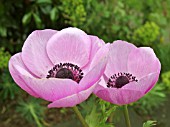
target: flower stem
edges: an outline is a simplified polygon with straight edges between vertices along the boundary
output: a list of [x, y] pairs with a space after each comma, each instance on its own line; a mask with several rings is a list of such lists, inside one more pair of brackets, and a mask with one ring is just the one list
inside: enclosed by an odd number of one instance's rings
[[38, 127], [42, 127], [42, 126], [37, 116], [34, 111], [33, 107], [31, 105], [30, 107], [30, 111]]
[[127, 105], [125, 105], [123, 106], [124, 110], [124, 115], [126, 123], [126, 125], [127, 127], [131, 127], [129, 116]]
[[73, 109], [76, 115], [80, 121], [82, 123], [83, 127], [89, 127], [85, 120], [76, 106], [74, 106]]

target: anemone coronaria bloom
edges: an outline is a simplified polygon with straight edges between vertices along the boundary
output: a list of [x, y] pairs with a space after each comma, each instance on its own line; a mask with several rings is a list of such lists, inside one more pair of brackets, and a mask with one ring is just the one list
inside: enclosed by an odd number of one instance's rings
[[109, 46], [109, 52], [108, 61], [104, 75], [101, 81], [94, 91], [95, 94], [100, 98], [101, 98], [106, 101], [119, 105], [129, 104], [129, 103], [137, 101], [139, 99], [152, 89], [153, 87], [156, 83], [159, 77], [161, 66], [159, 61], [154, 52], [151, 48], [147, 47], [142, 47], [138, 48], [132, 44], [122, 41], [118, 40]]
[[[71, 107], [76, 105], [87, 99], [92, 92], [98, 82], [103, 74], [106, 66], [107, 60], [107, 47], [106, 49], [102, 40], [95, 36], [88, 35], [80, 29], [74, 28], [67, 28], [60, 31], [50, 30], [51, 29], [41, 30], [37, 30], [31, 33], [26, 40], [22, 48], [22, 52], [18, 53], [11, 57], [9, 64], [9, 69], [12, 76], [14, 80], [20, 87], [31, 95], [35, 97], [41, 98], [51, 102], [47, 107]], [[93, 60], [98, 52], [99, 50], [101, 54], [99, 60]]]

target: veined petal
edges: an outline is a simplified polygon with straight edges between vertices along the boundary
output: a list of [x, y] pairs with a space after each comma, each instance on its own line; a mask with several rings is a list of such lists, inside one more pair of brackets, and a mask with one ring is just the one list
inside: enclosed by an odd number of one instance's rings
[[99, 88], [102, 90], [97, 91], [95, 94], [100, 98], [111, 103], [119, 105], [123, 105], [131, 103], [136, 101], [142, 97], [145, 94], [140, 91], [137, 91], [125, 89], [109, 88], [102, 88], [104, 89]]
[[108, 64], [107, 64], [105, 73], [107, 77], [111, 77], [113, 74], [117, 74], [119, 72], [128, 72], [127, 64], [128, 58], [129, 55], [132, 50], [136, 49], [136, 48], [133, 44], [123, 41], [119, 40], [114, 42], [112, 42], [114, 43], [110, 45], [110, 49], [109, 53]]
[[122, 87], [122, 89], [126, 89], [140, 91], [145, 94], [151, 90], [154, 86], [158, 80], [159, 76], [159, 72], [154, 72], [156, 73], [152, 73], [146, 76], [145, 76], [142, 78], [137, 82], [132, 82]]
[[23, 75], [21, 75], [22, 79], [26, 82], [28, 86], [36, 92], [41, 98], [46, 100], [49, 101], [53, 101], [63, 98], [67, 96], [69, 96], [78, 92], [78, 84], [72, 80], [68, 79], [61, 79], [53, 78], [45, 79], [47, 78], [39, 79], [33, 78]]
[[90, 55], [91, 42], [89, 37], [86, 33], [79, 29], [75, 28], [67, 28], [60, 31], [51, 38], [48, 43], [47, 48], [47, 52], [49, 57], [53, 63], [54, 64], [70, 62], [71, 63], [77, 65], [82, 68], [84, 66], [88, 63]]
[[127, 62], [128, 66], [128, 72], [134, 75], [139, 79], [143, 77], [148, 75], [148, 74], [156, 72], [160, 72], [161, 66], [161, 65], [153, 50], [151, 48], [147, 47], [141, 47], [143, 48], [139, 48], [134, 50], [129, 54], [128, 63]]
[[53, 65], [47, 55], [46, 48], [47, 43], [48, 41], [51, 37], [53, 35], [56, 33], [57, 33], [57, 31], [48, 29], [44, 30], [37, 30], [31, 33], [26, 40], [23, 46], [22, 51], [22, 58], [24, 63], [30, 71], [36, 75], [37, 76], [42, 78], [47, 76], [49, 70]]
[[[101, 77], [103, 75], [107, 62], [108, 58], [108, 54], [109, 48], [108, 50], [107, 46], [105, 46], [100, 49], [98, 51], [94, 57], [93, 61], [92, 62], [90, 68], [91, 68], [89, 72], [83, 77], [79, 84], [80, 84], [80, 89], [82, 90], [83, 88], [83, 90], [88, 88], [95, 84]], [[100, 53], [100, 57], [98, 57], [99, 55]]]
[[80, 91], [79, 93], [71, 95], [72, 96], [68, 96], [64, 98], [57, 100], [48, 105], [49, 108], [58, 107], [56, 108], [65, 107], [71, 107], [75, 106], [80, 103], [86, 100], [90, 95], [94, 89], [96, 87], [97, 83], [96, 84], [87, 89], [83, 91]]
[[30, 75], [28, 76], [33, 77], [28, 71], [23, 62], [21, 58], [21, 53], [18, 53], [14, 55], [14, 57], [13, 55], [9, 61], [9, 70], [12, 77], [16, 83], [17, 84], [25, 91], [31, 95], [35, 97], [39, 97], [39, 95], [35, 93], [32, 89], [28, 87], [24, 80], [20, 77], [20, 75], [16, 69], [15, 69], [14, 65], [19, 67], [23, 69], [24, 70], [19, 70], [22, 71], [27, 71], [27, 75]]
[[92, 60], [97, 52], [101, 47], [105, 45], [104, 41], [100, 39], [96, 36], [88, 35], [90, 37], [91, 43], [91, 47], [90, 56], [88, 64], [84, 67], [82, 68], [84, 73], [88, 72], [89, 71]]

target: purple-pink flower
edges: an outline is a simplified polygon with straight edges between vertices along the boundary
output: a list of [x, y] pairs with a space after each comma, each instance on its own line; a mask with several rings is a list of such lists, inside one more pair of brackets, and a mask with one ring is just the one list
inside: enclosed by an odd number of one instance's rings
[[161, 65], [153, 50], [152, 49], [148, 47], [144, 47], [138, 48], [136, 47], [132, 44], [122, 41], [118, 40], [109, 46], [109, 54], [108, 61], [104, 75], [101, 81], [94, 91], [95, 94], [100, 98], [101, 98], [106, 101], [119, 105], [129, 104], [129, 103], [137, 101], [139, 99], [152, 89], [156, 83], [158, 79], [160, 73]]
[[[104, 44], [102, 40], [95, 36], [88, 35], [80, 29], [74, 28], [67, 28], [60, 31], [50, 30], [51, 29], [41, 30], [37, 30], [31, 33], [26, 40], [22, 48], [22, 52], [18, 53], [11, 57], [9, 64], [9, 69], [12, 76], [15, 82], [24, 90], [34, 97], [38, 97], [46, 100], [52, 102], [47, 107], [71, 107], [76, 105], [87, 99], [93, 91], [101, 76], [102, 76], [106, 66], [108, 49]], [[100, 58], [95, 58], [98, 57], [98, 54], [100, 54]]]

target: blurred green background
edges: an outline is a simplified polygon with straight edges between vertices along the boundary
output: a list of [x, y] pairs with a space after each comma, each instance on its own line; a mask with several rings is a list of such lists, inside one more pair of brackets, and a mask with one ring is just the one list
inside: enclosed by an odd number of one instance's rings
[[[141, 99], [130, 106], [131, 117], [134, 127], [142, 127], [142, 123], [150, 119], [157, 121], [157, 127], [170, 127], [170, 108], [169, 110], [170, 102], [170, 55], [170, 0], [91, 0], [19, 0], [15, 1], [9, 0], [0, 0], [0, 127], [13, 127], [17, 126], [32, 127], [40, 126], [55, 127], [77, 127], [81, 126], [73, 114], [72, 109], [47, 109], [48, 102], [39, 99], [35, 99], [19, 88], [13, 81], [8, 70], [8, 59], [15, 53], [20, 52], [25, 39], [33, 30], [40, 29], [45, 29], [47, 28], [59, 30], [70, 26], [77, 27], [85, 31], [86, 33], [98, 36], [106, 42], [112, 42], [119, 39], [133, 43], [137, 46], [149, 46], [153, 48], [161, 62], [162, 68], [159, 82], [157, 84], [151, 92]], [[117, 127], [123, 127], [121, 115], [119, 115], [122, 109], [119, 107], [114, 106], [99, 99], [93, 96], [90, 99], [79, 106], [91, 127], [111, 127], [114, 125]], [[113, 125], [108, 124], [111, 121]], [[95, 124], [96, 121], [99, 125]]]

